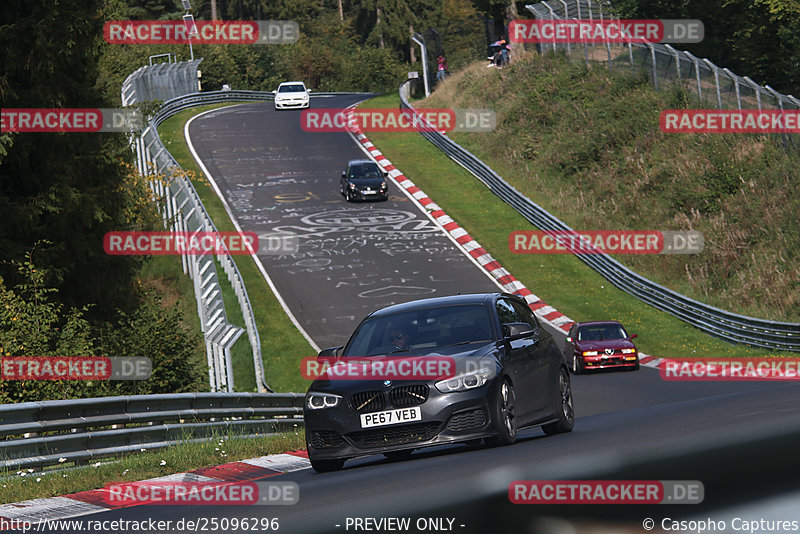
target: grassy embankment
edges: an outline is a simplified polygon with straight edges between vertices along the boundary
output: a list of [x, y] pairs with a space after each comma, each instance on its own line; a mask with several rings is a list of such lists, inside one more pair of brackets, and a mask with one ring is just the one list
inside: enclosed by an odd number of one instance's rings
[[[453, 138], [483, 160], [527, 196], [575, 228], [590, 230], [620, 229], [701, 230], [705, 237], [706, 250], [696, 255], [615, 256], [619, 260], [657, 282], [702, 301], [741, 313], [781, 320], [800, 319], [800, 221], [796, 215], [800, 209], [796, 172], [798, 156], [786, 153], [772, 141], [753, 135], [665, 135], [658, 130], [659, 110], [681, 107], [685, 95], [679, 91], [656, 92], [642, 79], [610, 74], [603, 68], [590, 69], [556, 57], [539, 57], [531, 53], [504, 70], [490, 69], [479, 63], [450, 78], [424, 103], [424, 107], [489, 108], [497, 112], [497, 129], [490, 133], [452, 134]], [[621, 291], [571, 255], [512, 255], [507, 244], [510, 231], [535, 229], [511, 208], [488, 192], [484, 185], [415, 133], [367, 133], [376, 146], [536, 295], [576, 320], [617, 319], [639, 335], [638, 344], [643, 352], [663, 357], [791, 355], [726, 343], [703, 333]], [[367, 106], [396, 108], [400, 101], [395, 94], [372, 99]]]

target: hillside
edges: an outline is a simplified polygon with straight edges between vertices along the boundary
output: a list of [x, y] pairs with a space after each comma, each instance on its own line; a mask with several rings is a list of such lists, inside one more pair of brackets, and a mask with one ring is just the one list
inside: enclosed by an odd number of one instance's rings
[[[489, 108], [497, 112], [497, 129], [490, 133], [452, 134], [452, 138], [482, 159], [523, 193], [578, 230], [700, 230], [705, 236], [705, 251], [696, 255], [624, 255], [616, 259], [652, 280], [698, 300], [742, 314], [782, 321], [800, 321], [800, 200], [799, 155], [784, 151], [776, 140], [752, 134], [664, 134], [658, 129], [660, 110], [699, 106], [680, 88], [655, 92], [644, 77], [609, 73], [604, 66], [590, 68], [558, 56], [527, 53], [506, 69], [488, 69], [482, 61], [448, 78], [422, 107]], [[508, 232], [531, 228], [509, 228]]]

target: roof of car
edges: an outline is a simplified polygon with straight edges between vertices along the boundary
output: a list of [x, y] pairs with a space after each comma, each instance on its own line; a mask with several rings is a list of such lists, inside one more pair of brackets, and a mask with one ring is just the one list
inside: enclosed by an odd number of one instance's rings
[[409, 302], [392, 305], [373, 312], [369, 317], [375, 317], [419, 309], [429, 308], [446, 305], [463, 304], [482, 304], [488, 299], [503, 295], [508, 296], [507, 294], [499, 293], [480, 293], [478, 294], [472, 294], [454, 295], [422, 299]]
[[285, 85], [296, 84], [300, 84], [305, 85], [304, 82], [300, 81], [286, 81], [288, 82], [283, 82], [279, 84], [279, 87]]
[[608, 320], [610, 321], [593, 321], [581, 322], [575, 323], [579, 326], [588, 326], [611, 325], [622, 325], [619, 321]]
[[354, 159], [348, 161], [348, 165], [350, 166], [360, 164], [375, 164], [372, 160], [366, 159]]

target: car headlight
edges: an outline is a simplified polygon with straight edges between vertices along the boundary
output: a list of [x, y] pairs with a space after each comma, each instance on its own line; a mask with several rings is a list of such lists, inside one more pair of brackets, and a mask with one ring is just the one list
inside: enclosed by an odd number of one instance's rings
[[387, 185], [385, 181], [384, 180], [381, 184], [381, 189], [386, 189]]
[[356, 190], [354, 189], [356, 189], [356, 185], [355, 184], [351, 182], [350, 184], [349, 182], [349, 185], [350, 189]]
[[496, 372], [493, 368], [482, 368], [484, 367], [461, 374], [454, 377], [436, 382], [435, 386], [441, 393], [446, 393], [471, 390], [480, 387], [484, 385], [495, 376]]
[[632, 354], [636, 352], [636, 349], [630, 348], [626, 348], [628, 349], [622, 349], [621, 352], [623, 354]]
[[325, 409], [334, 407], [338, 405], [342, 398], [341, 396], [333, 394], [323, 393], [309, 393], [306, 397], [305, 403], [307, 408], [313, 410]]
[[596, 356], [598, 355], [598, 351], [585, 351], [581, 354], [584, 356]]

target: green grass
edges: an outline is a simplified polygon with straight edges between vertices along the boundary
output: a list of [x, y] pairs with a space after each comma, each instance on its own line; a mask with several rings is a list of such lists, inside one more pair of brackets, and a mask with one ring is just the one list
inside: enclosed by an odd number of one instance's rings
[[31, 472], [7, 471], [0, 473], [0, 503], [18, 502], [31, 499], [51, 497], [100, 488], [109, 483], [138, 481], [240, 460], [305, 448], [304, 435], [301, 431], [257, 438], [245, 438], [229, 435], [205, 443], [182, 443], [163, 450], [130, 455], [120, 458], [107, 458], [88, 466], [64, 469], [51, 469]]
[[642, 275], [691, 298], [744, 315], [780, 321], [800, 322], [800, 178], [797, 172], [800, 156], [796, 150], [784, 150], [775, 137], [752, 134], [666, 134], [659, 129], [659, 115], [664, 109], [713, 108], [713, 104], [697, 102], [691, 92], [674, 85], [655, 91], [646, 77], [608, 71], [603, 64], [589, 68], [581, 61], [571, 62], [562, 56], [521, 54], [511, 66], [501, 70], [475, 65], [451, 77], [422, 105], [426, 107], [489, 108], [497, 113], [497, 129], [484, 133], [453, 133], [451, 137], [483, 160], [521, 192], [577, 230], [700, 230], [705, 238], [705, 251], [692, 255], [622, 255], [615, 258]]
[[[145, 287], [155, 289], [162, 298], [163, 306], [177, 305], [183, 314], [183, 322], [187, 329], [200, 335], [201, 331], [192, 281], [183, 272], [180, 257], [163, 255], [155, 255], [148, 258], [138, 273], [138, 278]], [[207, 364], [205, 346], [201, 337], [196, 347], [195, 354], [196, 359], [205, 368]]]
[[[262, 355], [266, 382], [275, 391], [305, 392], [310, 382], [303, 379], [300, 373], [300, 360], [304, 357], [316, 355], [310, 345], [289, 319], [253, 260], [245, 256], [232, 256], [244, 280], [253, 311], [261, 342]], [[191, 155], [184, 138], [184, 125], [191, 117], [208, 110], [226, 106], [232, 104], [218, 104], [183, 111], [164, 122], [159, 128], [159, 134], [165, 146], [185, 171], [193, 171], [198, 179], [193, 179], [193, 183], [205, 207], [219, 231], [236, 231], [222, 204]], [[247, 336], [243, 335], [234, 346], [232, 353], [234, 369], [234, 379], [237, 391], [251, 391], [255, 389], [252, 354]], [[228, 284], [222, 284], [224, 301], [229, 321], [240, 326], [244, 324], [235, 295]], [[218, 274], [223, 280], [227, 279], [218, 264]]]
[[[632, 332], [638, 334], [637, 344], [642, 352], [660, 357], [745, 356], [790, 355], [731, 344], [709, 336], [666, 313], [657, 310], [616, 288], [572, 255], [513, 255], [508, 248], [508, 235], [512, 230], [532, 229], [531, 225], [512, 208], [490, 193], [480, 181], [450, 159], [417, 133], [367, 133], [368, 137], [384, 155], [463, 227], [497, 260], [536, 295], [574, 320], [619, 320]], [[387, 95], [370, 100], [364, 107], [398, 108], [399, 96]], [[536, 195], [532, 195], [533, 201], [540, 201]]]

